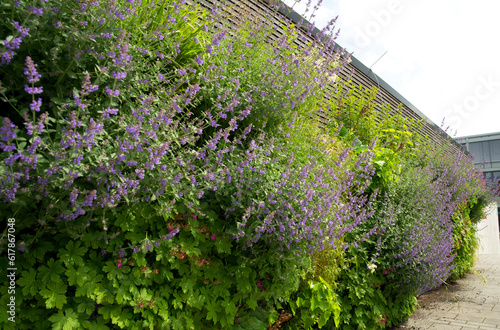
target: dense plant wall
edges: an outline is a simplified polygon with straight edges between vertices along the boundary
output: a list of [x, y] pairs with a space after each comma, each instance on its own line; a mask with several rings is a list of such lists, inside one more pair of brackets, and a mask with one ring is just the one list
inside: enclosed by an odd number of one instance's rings
[[[1, 305], [15, 301], [14, 311], [0, 315], [1, 327], [14, 329], [135, 328], [195, 329], [338, 328], [367, 329], [395, 325], [413, 311], [415, 296], [465, 273], [472, 265], [475, 246], [474, 229], [489, 195], [468, 158], [458, 155], [454, 158], [425, 152], [425, 140], [410, 133], [407, 127], [420, 124], [392, 114], [386, 106], [375, 115], [374, 92], [335, 79], [345, 62], [345, 55], [333, 52], [333, 22], [322, 31], [322, 37], [300, 49], [297, 45], [304, 27], [282, 26], [285, 32], [277, 39], [265, 20], [234, 26], [227, 24], [223, 2], [209, 11], [186, 1], [8, 1], [0, 4], [0, 91], [3, 109], [0, 130], [0, 211], [2, 215], [1, 274], [6, 279], [8, 268], [15, 268], [15, 290], [1, 286]], [[331, 113], [331, 117], [318, 122], [316, 112]]]

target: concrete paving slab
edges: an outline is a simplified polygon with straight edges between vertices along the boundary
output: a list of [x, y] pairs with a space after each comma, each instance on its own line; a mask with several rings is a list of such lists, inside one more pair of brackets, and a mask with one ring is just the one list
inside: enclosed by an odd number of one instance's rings
[[490, 329], [488, 330], [500, 329], [500, 328], [495, 325], [483, 324], [480, 327], [479, 325], [479, 329]]
[[496, 324], [500, 325], [500, 314], [495, 312], [486, 312], [481, 314], [485, 316], [485, 321], [484, 319], [483, 323], [487, 323]]
[[427, 293], [418, 298], [419, 304], [414, 313], [407, 321], [392, 330], [413, 329], [439, 329], [443, 330], [452, 329], [456, 330], [477, 329], [500, 329], [500, 254], [480, 254], [473, 271], [460, 280], [447, 286], [443, 286]]

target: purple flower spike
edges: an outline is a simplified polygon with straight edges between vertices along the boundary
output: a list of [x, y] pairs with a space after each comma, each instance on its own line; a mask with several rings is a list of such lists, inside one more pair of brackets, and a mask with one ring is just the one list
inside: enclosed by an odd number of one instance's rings
[[10, 119], [6, 117], [4, 117], [2, 121], [2, 125], [0, 128], [0, 140], [6, 142], [7, 142], [13, 139], [17, 136], [14, 130], [13, 130], [16, 126], [12, 123]]
[[38, 100], [33, 100], [31, 104], [30, 105], [30, 110], [34, 111], [39, 112], [42, 104], [42, 102], [41, 98], [38, 98]]
[[19, 33], [20, 33], [20, 37], [22, 38], [26, 37], [29, 33], [29, 28], [25, 28], [20, 25], [17, 21], [14, 21], [14, 26]]
[[30, 11], [37, 16], [41, 16], [43, 13], [43, 7], [38, 7], [40, 8], [29, 6], [28, 7], [29, 11]]
[[112, 76], [114, 78], [118, 80], [121, 80], [126, 78], [127, 74], [127, 72], [119, 72], [113, 71]]
[[106, 108], [103, 114], [104, 117], [109, 119], [110, 117], [110, 115], [114, 115], [118, 114], [118, 109], [114, 108], [112, 110], [109, 106], [107, 109]]
[[110, 95], [111, 96], [119, 96], [120, 92], [119, 90], [113, 90], [108, 87], [106, 87], [105, 90], [106, 94]]
[[28, 82], [33, 83], [35, 83], [39, 81], [42, 76], [42, 75], [37, 72], [36, 68], [38, 65], [34, 63], [30, 56], [27, 56], [25, 61], [26, 67], [24, 70], [24, 75], [28, 76], [27, 77]]
[[167, 235], [167, 239], [171, 239], [172, 238], [179, 233], [180, 229], [179, 231], [179, 228], [175, 228], [174, 230]]
[[30, 87], [26, 85], [24, 85], [24, 88], [27, 93], [32, 95], [36, 94], [40, 94], [43, 93], [43, 88], [42, 86], [38, 87]]

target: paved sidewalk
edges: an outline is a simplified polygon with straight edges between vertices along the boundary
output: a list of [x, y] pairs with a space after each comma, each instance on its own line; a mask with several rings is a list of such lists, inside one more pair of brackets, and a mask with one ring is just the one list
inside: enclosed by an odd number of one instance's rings
[[414, 329], [464, 330], [469, 329], [500, 329], [500, 255], [490, 255], [479, 255], [473, 271], [457, 282], [446, 287], [442, 287], [425, 294], [418, 298], [419, 304], [410, 319], [393, 330]]

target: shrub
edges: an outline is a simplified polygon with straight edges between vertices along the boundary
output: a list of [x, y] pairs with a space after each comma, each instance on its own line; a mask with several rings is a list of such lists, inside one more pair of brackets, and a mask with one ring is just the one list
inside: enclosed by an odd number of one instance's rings
[[297, 43], [304, 43], [298, 32], [299, 28], [293, 25], [278, 26], [285, 31], [279, 38], [274, 37], [274, 28], [268, 25], [268, 21], [272, 21], [274, 12], [268, 12], [262, 20], [252, 20], [241, 22], [237, 29], [223, 24], [216, 26], [214, 41], [216, 39], [217, 49], [209, 45], [208, 52], [211, 64], [200, 78], [200, 84], [206, 87], [201, 89], [202, 100], [198, 111], [205, 111], [214, 116], [218, 115], [229, 119], [241, 111], [247, 115], [239, 126], [246, 127], [251, 124], [255, 131], [263, 130], [268, 133], [276, 131], [280, 125], [294, 121], [296, 117], [311, 117], [322, 96], [321, 91], [328, 84], [334, 81], [336, 74], [342, 67], [339, 52], [334, 52], [329, 39], [323, 45], [319, 41], [309, 42], [302, 48], [297, 47]]
[[[239, 77], [231, 54], [223, 52], [225, 33], [208, 34], [212, 25], [187, 27], [163, 21], [161, 13], [166, 10], [172, 22], [195, 21], [200, 9], [166, 2], [155, 11], [151, 2], [135, 3], [130, 2], [111, 8], [108, 3], [88, 5], [64, 3], [54, 11], [44, 3], [35, 12], [52, 12], [31, 22], [34, 9], [24, 4], [3, 7], [2, 16], [26, 16], [25, 26], [54, 25], [54, 40], [60, 42], [59, 57], [69, 59], [63, 73], [50, 77], [60, 62], [48, 63], [48, 47], [28, 58], [25, 47], [16, 48], [10, 63], [2, 63], [2, 70], [15, 84], [5, 83], [2, 92], [23, 119], [2, 118], [2, 212], [23, 220], [17, 223], [19, 289], [22, 294], [16, 305], [27, 311], [17, 319], [28, 327], [52, 328], [117, 326], [122, 328], [167, 327], [178, 328], [227, 327], [237, 322], [251, 326], [266, 326], [279, 316], [275, 309], [296, 290], [308, 264], [307, 252], [321, 248], [326, 235], [334, 239], [361, 222], [367, 213], [360, 211], [364, 199], [350, 191], [359, 176], [351, 170], [339, 175], [347, 150], [333, 163], [339, 155], [317, 148], [313, 139], [304, 145], [292, 114], [281, 124], [259, 119], [256, 130], [251, 125], [268, 104], [261, 99], [259, 82], [243, 75], [243, 91], [236, 87]], [[281, 98], [291, 100], [284, 110], [299, 110], [302, 100], [314, 102], [305, 89], [287, 95], [286, 67], [294, 72], [299, 86], [306, 75], [286, 61], [293, 57], [285, 45], [286, 52], [269, 53], [286, 70], [272, 73], [282, 88]], [[367, 178], [372, 171], [365, 156], [356, 163]], [[96, 42], [90, 51], [82, 50], [79, 38]], [[249, 46], [235, 42], [234, 54], [243, 54]], [[206, 45], [188, 42], [195, 34], [208, 40]], [[41, 30], [27, 37], [32, 43], [43, 40]], [[76, 43], [66, 44], [66, 33], [77, 33]], [[260, 69], [260, 61], [246, 67], [251, 72]], [[112, 17], [101, 22], [102, 14], [112, 9]], [[35, 98], [46, 84], [42, 101]], [[223, 78], [212, 73], [214, 69], [224, 72]], [[158, 28], [151, 21], [166, 23]], [[3, 290], [2, 301], [10, 298]], [[25, 90], [16, 87], [31, 84]]]
[[421, 294], [443, 283], [452, 274], [461, 274], [470, 267], [474, 251], [473, 226], [468, 227], [466, 218], [467, 210], [459, 207], [462, 202], [473, 199], [479, 188], [472, 183], [478, 178], [470, 160], [456, 156], [453, 163], [443, 156], [428, 159], [428, 165], [424, 167], [414, 167], [408, 162], [402, 163], [402, 170], [399, 181], [389, 183], [386, 193], [373, 202], [375, 213], [365, 222], [343, 238], [351, 244], [346, 252], [347, 265], [341, 272], [338, 291], [342, 308], [341, 323], [347, 328], [368, 328], [378, 326], [395, 326], [412, 312], [415, 302], [414, 296]]
[[336, 240], [334, 249], [330, 244], [326, 244], [325, 248], [321, 250], [315, 250], [311, 256], [311, 263], [310, 268], [305, 277], [301, 280], [298, 291], [292, 295], [289, 301], [289, 308], [293, 313], [293, 317], [285, 326], [286, 329], [309, 329], [316, 324], [320, 329], [328, 324], [339, 325], [341, 309], [339, 302], [336, 295], [336, 290], [338, 286], [338, 278], [341, 270], [344, 266], [344, 243], [340, 240]]
[[456, 211], [453, 218], [454, 227], [453, 228], [453, 250], [456, 256], [454, 262], [455, 266], [449, 280], [456, 280], [464, 276], [474, 265], [474, 256], [479, 244], [478, 238], [476, 237], [477, 229], [475, 225], [471, 221], [469, 215], [469, 211], [466, 206], [461, 206]]
[[394, 274], [394, 268], [388, 268], [388, 264], [377, 252], [373, 247], [376, 243], [373, 238], [358, 238], [355, 239], [359, 244], [350, 245], [345, 254], [345, 261], [339, 273], [338, 284], [336, 291], [341, 308], [338, 327], [334, 327], [334, 323], [330, 321], [330, 328], [347, 329], [362, 329], [385, 328], [396, 325], [412, 313], [416, 304], [416, 298], [412, 293], [401, 291]]
[[[41, 2], [37, 8], [23, 0], [0, 5], [2, 49], [0, 64], [2, 100], [10, 104], [0, 127], [0, 212], [16, 219], [18, 292], [16, 306], [26, 312], [16, 317], [21, 328], [161, 328], [186, 329], [211, 328], [265, 328], [289, 317], [278, 309], [287, 308], [297, 314], [290, 324], [301, 326], [389, 326], [412, 311], [415, 293], [426, 291], [447, 276], [452, 266], [452, 230], [459, 234], [478, 213], [472, 207], [484, 195], [470, 178], [471, 169], [433, 157], [422, 169], [404, 163], [414, 151], [417, 140], [410, 134], [402, 117], [384, 117], [380, 123], [371, 115], [373, 94], [367, 99], [341, 93], [333, 104], [339, 117], [324, 130], [312, 111], [325, 105], [324, 92], [342, 66], [338, 53], [333, 52], [330, 25], [314, 41], [297, 32], [313, 26], [284, 26], [284, 35], [273, 41], [271, 28], [263, 21], [235, 27], [224, 24], [226, 14], [216, 6], [209, 12], [187, 2], [130, 0], [126, 2]], [[470, 249], [456, 251], [466, 265]], [[387, 198], [376, 199], [377, 188], [387, 189]], [[2, 304], [10, 299], [5, 285], [2, 290]], [[0, 321], [6, 327], [12, 326], [4, 313]], [[465, 204], [463, 213], [455, 211]]]
[[400, 109], [391, 109], [389, 104], [380, 105], [375, 102], [377, 95], [377, 88], [369, 90], [361, 86], [356, 86], [350, 81], [338, 83], [335, 89], [330, 93], [327, 102], [327, 108], [322, 115], [326, 118], [326, 126], [331, 132], [338, 131], [340, 136], [343, 140], [355, 143], [355, 151], [358, 153], [367, 151], [370, 145], [374, 153], [371, 162], [376, 170], [369, 187], [372, 192], [385, 190], [391, 182], [396, 182], [401, 172], [401, 164], [407, 157], [411, 158], [416, 156], [421, 145], [421, 139], [411, 131], [422, 125], [422, 121], [402, 117]]
[[326, 118], [327, 127], [333, 130], [337, 130], [341, 128], [345, 129], [344, 136], [350, 140], [358, 139], [363, 145], [370, 145], [375, 141], [377, 145], [391, 149], [396, 152], [414, 153], [419, 142], [419, 137], [410, 133], [410, 130], [418, 127], [422, 122], [402, 116], [400, 109], [391, 109], [389, 104], [379, 104], [375, 101], [377, 97], [378, 90], [373, 87], [370, 91], [361, 85], [357, 86], [350, 81], [343, 81], [337, 84], [326, 102], [326, 108], [323, 114]]

